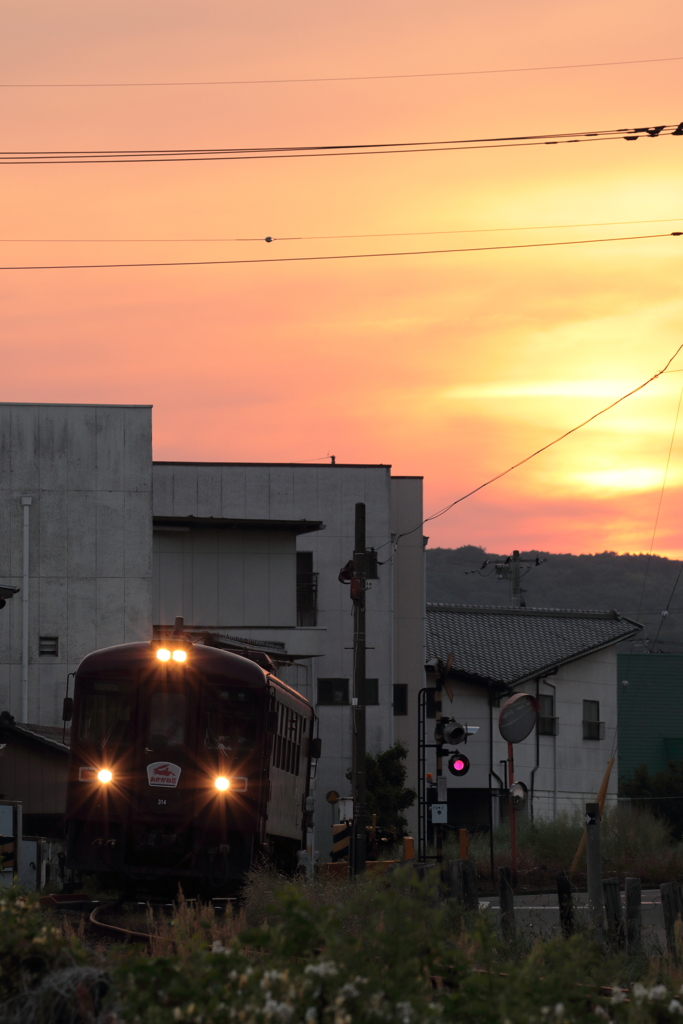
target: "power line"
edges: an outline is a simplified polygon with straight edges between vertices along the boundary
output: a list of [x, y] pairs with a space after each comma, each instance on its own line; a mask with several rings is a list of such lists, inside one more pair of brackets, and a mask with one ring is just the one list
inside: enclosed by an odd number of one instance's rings
[[683, 220], [683, 216], [666, 218], [609, 222], [596, 222], [526, 226], [512, 226], [489, 228], [452, 229], [433, 231], [412, 231], [338, 235], [294, 236], [187, 238], [0, 238], [1, 243], [175, 243], [179, 242], [200, 243], [245, 242], [305, 241], [314, 240], [336, 240], [391, 237], [406, 237], [482, 233], [493, 233], [511, 231], [526, 231], [640, 224], [666, 223]]
[[61, 265], [30, 265], [0, 266], [0, 271], [27, 270], [59, 270], [132, 268], [261, 264], [362, 259], [386, 257], [413, 256], [522, 249], [590, 244], [604, 242], [626, 241], [675, 237], [683, 235], [682, 230], [665, 233], [592, 239], [583, 239], [536, 243], [522, 243], [518, 244], [433, 250], [343, 254], [270, 258], [219, 260], [151, 262], [95, 264]]
[[640, 385], [633, 389], [576, 426], [567, 431], [509, 467], [448, 504], [443, 508], [424, 519], [412, 529], [399, 534], [393, 540], [394, 553], [401, 538], [409, 535], [422, 528], [425, 524], [438, 518], [460, 503], [494, 483], [590, 423], [625, 400], [643, 389], [667, 371], [669, 366], [683, 348], [683, 342], [675, 351], [661, 370], [653, 375]]
[[422, 73], [407, 73], [380, 75], [274, 79], [140, 82], [40, 83], [0, 83], [0, 88], [38, 88], [135, 88], [168, 87], [224, 86], [239, 85], [317, 83], [336, 82], [411, 79], [516, 73], [629, 65], [681, 61], [683, 57], [667, 57], [617, 61], [544, 66]]
[[0, 151], [0, 165], [145, 163], [213, 161], [392, 154], [397, 154], [545, 145], [571, 144], [622, 139], [635, 142], [641, 138], [656, 138], [662, 135], [683, 135], [683, 122], [677, 124], [664, 124], [651, 127], [629, 128], [502, 137], [403, 142], [266, 147], [179, 149], [42, 151]]

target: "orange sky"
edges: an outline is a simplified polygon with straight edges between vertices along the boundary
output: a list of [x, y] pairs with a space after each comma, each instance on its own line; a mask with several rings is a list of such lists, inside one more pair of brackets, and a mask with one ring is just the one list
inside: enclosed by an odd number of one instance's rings
[[[303, 461], [334, 452], [340, 462], [391, 462], [396, 473], [425, 475], [426, 513], [434, 510], [589, 415], [660, 368], [681, 341], [683, 239], [667, 239], [586, 247], [267, 266], [5, 273], [0, 275], [3, 364], [0, 401], [153, 402], [157, 459]], [[340, 234], [508, 227], [671, 218], [666, 224], [415, 238], [243, 243], [0, 243], [1, 263], [6, 264], [271, 257], [593, 237], [683, 229], [682, 137], [559, 147], [280, 161], [154, 165], [2, 168], [2, 238], [179, 238]], [[487, 0], [473, 5], [444, 0], [325, 3], [275, 0], [118, 0], [116, 5], [26, 0], [4, 6], [0, 58], [3, 82], [146, 81], [413, 73], [682, 56], [683, 7], [676, 1]], [[202, 88], [0, 90], [4, 150], [324, 144], [553, 132], [673, 123], [683, 119], [681, 62], [454, 78]], [[497, 552], [533, 547], [572, 552], [648, 550], [683, 375], [670, 374], [587, 429], [431, 525], [431, 544], [477, 543]], [[683, 438], [674, 447], [655, 551], [682, 556]]]

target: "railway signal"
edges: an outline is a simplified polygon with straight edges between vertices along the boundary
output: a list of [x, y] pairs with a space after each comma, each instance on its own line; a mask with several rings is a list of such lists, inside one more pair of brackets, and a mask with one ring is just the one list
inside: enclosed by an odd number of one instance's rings
[[462, 754], [457, 750], [449, 755], [447, 764], [449, 772], [456, 777], [464, 776], [468, 773], [470, 766], [470, 762], [466, 755]]

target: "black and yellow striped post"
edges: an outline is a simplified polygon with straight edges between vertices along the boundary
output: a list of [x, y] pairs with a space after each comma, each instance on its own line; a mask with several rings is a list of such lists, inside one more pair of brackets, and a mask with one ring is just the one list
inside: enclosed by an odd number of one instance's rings
[[[439, 662], [436, 678], [435, 695], [435, 723], [436, 759], [437, 799], [439, 792], [438, 780], [443, 776], [443, 769], [442, 765], [443, 757], [442, 705], [442, 690], [444, 669], [443, 665]], [[436, 858], [438, 863], [443, 863], [443, 829], [441, 823], [435, 823]]]
[[348, 860], [349, 856], [350, 840], [352, 832], [352, 823], [348, 822], [343, 822], [332, 826], [333, 840], [332, 861]]

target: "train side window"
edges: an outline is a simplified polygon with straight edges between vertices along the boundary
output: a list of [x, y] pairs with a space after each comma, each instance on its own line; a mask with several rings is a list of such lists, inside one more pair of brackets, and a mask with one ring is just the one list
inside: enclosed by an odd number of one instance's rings
[[179, 746], [185, 742], [186, 710], [186, 699], [184, 694], [159, 692], [152, 695], [150, 703], [150, 714], [148, 748], [153, 749], [160, 749]]
[[207, 726], [205, 736], [205, 745], [210, 748], [230, 752], [234, 752], [252, 750], [256, 743], [259, 714], [259, 700], [256, 694], [247, 690], [237, 690], [232, 688], [220, 690], [218, 705], [210, 704], [207, 713]]

